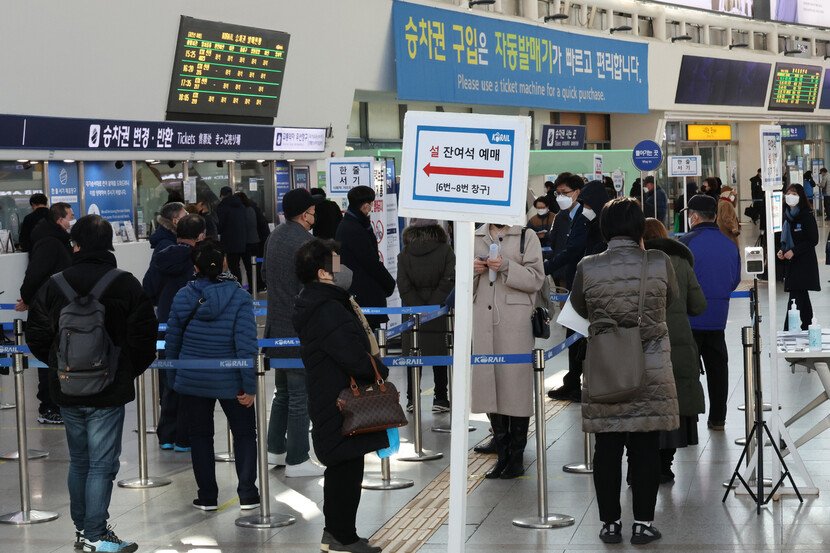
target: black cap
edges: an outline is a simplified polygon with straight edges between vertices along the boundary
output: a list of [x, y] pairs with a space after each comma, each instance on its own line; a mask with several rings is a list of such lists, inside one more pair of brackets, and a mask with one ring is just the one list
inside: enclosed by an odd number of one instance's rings
[[231, 187], [227, 186], [225, 186], [220, 189], [220, 197], [223, 197], [231, 195], [233, 194]]
[[717, 212], [717, 200], [709, 195], [701, 194], [689, 197], [687, 207], [683, 209], [707, 212]]
[[291, 190], [284, 195], [282, 200], [284, 216], [288, 219], [292, 219], [306, 211], [310, 207], [314, 205], [314, 201], [308, 190], [300, 188]]

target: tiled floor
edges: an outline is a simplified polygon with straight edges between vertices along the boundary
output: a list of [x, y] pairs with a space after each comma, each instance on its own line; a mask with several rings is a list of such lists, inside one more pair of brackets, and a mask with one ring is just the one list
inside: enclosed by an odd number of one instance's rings
[[[830, 545], [830, 503], [823, 494], [830, 490], [830, 434], [822, 435], [801, 448], [801, 455], [822, 495], [805, 497], [803, 505], [789, 495], [764, 507], [758, 516], [750, 497], [730, 495], [724, 504], [722, 483], [730, 477], [741, 450], [732, 442], [743, 434], [743, 413], [736, 408], [743, 403], [742, 355], [739, 328], [749, 323], [748, 301], [740, 298], [732, 301], [727, 336], [731, 360], [729, 410], [726, 432], [711, 432], [700, 423], [701, 444], [677, 452], [675, 483], [661, 486], [655, 522], [665, 537], [646, 549], [676, 552], [828, 550]], [[173, 479], [171, 486], [147, 490], [115, 489], [109, 514], [119, 536], [138, 542], [142, 551], [206, 553], [268, 551], [291, 553], [317, 551], [322, 530], [322, 480], [313, 478], [285, 479], [282, 469], [270, 470], [272, 511], [294, 514], [298, 521], [292, 526], [267, 530], [242, 529], [233, 523], [241, 515], [235, 500], [235, 475], [231, 464], [216, 464], [223, 510], [213, 514], [199, 512], [188, 506], [196, 493], [188, 455], [159, 450], [151, 434], [149, 453], [150, 474]], [[635, 549], [632, 545], [605, 546], [596, 538], [600, 527], [591, 476], [562, 473], [561, 465], [582, 460], [582, 436], [579, 405], [570, 405], [547, 423], [547, 462], [550, 511], [574, 516], [574, 526], [552, 530], [525, 530], [511, 525], [514, 517], [536, 514], [535, 454], [532, 439], [526, 453], [528, 475], [515, 481], [484, 481], [468, 497], [467, 526], [468, 552], [580, 552]], [[26, 375], [29, 447], [49, 450], [49, 458], [30, 462], [32, 507], [59, 511], [60, 517], [57, 521], [24, 527], [0, 525], [0, 552], [72, 552], [73, 533], [65, 481], [69, 460], [61, 427], [46, 427], [36, 424], [35, 373]], [[364, 491], [357, 528], [366, 537], [378, 530], [448, 466], [446, 459], [420, 463], [391, 462], [393, 474], [415, 480], [415, 487], [394, 491]], [[779, 370], [782, 412], [785, 419], [821, 391], [815, 374], [791, 373], [785, 364]], [[0, 514], [19, 509], [17, 462], [0, 462]], [[129, 405], [119, 479], [138, 476], [134, 405]], [[14, 411], [0, 411], [0, 454], [16, 449]], [[819, 323], [830, 326], [830, 303], [825, 292], [811, 293]], [[449, 453], [449, 435], [424, 432], [424, 448]], [[419, 551], [446, 551], [448, 530], [445, 523]], [[796, 424], [794, 435], [799, 435], [828, 413], [830, 402]], [[567, 367], [564, 354], [548, 363], [546, 374], [552, 385]], [[488, 425], [482, 417], [475, 416], [471, 445], [485, 438]], [[630, 491], [623, 490], [624, 532], [630, 534]], [[424, 427], [428, 429], [434, 420], [448, 417], [430, 413], [431, 397], [425, 395]], [[1, 399], [10, 400], [13, 396], [11, 377], [0, 377]], [[224, 449], [223, 417], [217, 414], [217, 450]], [[818, 248], [822, 281], [826, 285], [830, 270], [823, 263], [823, 242]], [[411, 426], [403, 432], [402, 455], [411, 450]], [[366, 472], [379, 472], [379, 460], [368, 456]], [[777, 301], [781, 322], [786, 298], [779, 288]], [[744, 240], [754, 243], [753, 228], [744, 226]], [[424, 391], [431, 385], [431, 370], [424, 371]], [[547, 347], [559, 342], [564, 334], [556, 330]], [[764, 383], [768, 390], [770, 378], [764, 353]], [[403, 370], [392, 378], [403, 388]], [[762, 288], [762, 305], [766, 305], [766, 288]], [[766, 345], [766, 319], [761, 330]]]

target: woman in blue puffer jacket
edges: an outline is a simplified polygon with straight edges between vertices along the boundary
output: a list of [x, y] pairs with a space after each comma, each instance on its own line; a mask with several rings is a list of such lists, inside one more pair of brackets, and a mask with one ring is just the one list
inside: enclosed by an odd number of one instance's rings
[[[206, 511], [216, 511], [218, 503], [218, 488], [215, 477], [213, 412], [217, 398], [226, 416], [234, 439], [235, 464], [238, 478], [238, 493], [241, 510], [252, 509], [259, 507], [259, 496], [256, 484], [256, 431], [253, 405], [256, 391], [256, 383], [253, 365], [242, 367], [211, 369], [179, 369], [168, 373], [170, 385], [181, 396], [181, 408], [185, 410], [189, 424], [192, 464], [198, 488], [198, 497], [192, 502], [195, 508]], [[165, 350], [167, 359], [251, 359], [257, 354], [257, 333], [251, 297], [228, 271], [224, 249], [218, 241], [210, 239], [196, 244], [192, 256], [197, 276], [175, 295], [169, 316]]]

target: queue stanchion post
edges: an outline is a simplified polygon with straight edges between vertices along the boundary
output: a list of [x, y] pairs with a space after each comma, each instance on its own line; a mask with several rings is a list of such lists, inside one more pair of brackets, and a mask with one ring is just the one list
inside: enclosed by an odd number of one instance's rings
[[[139, 477], [130, 479], [121, 480], [116, 483], [119, 487], [131, 489], [145, 489], [165, 486], [170, 484], [172, 480], [161, 478], [148, 476], [147, 443], [146, 432], [138, 431], [138, 455]], [[137, 414], [138, 422], [137, 427], [143, 430], [146, 426], [146, 397], [145, 374], [143, 373], [136, 378], [136, 394]]]
[[[447, 313], [447, 325], [448, 331], [446, 335], [446, 342], [448, 351], [447, 355], [452, 357], [454, 350], [454, 309], [450, 308]], [[447, 366], [448, 372], [448, 397], [453, 398], [453, 364]], [[432, 426], [431, 431], [441, 433], [451, 433], [451, 417], [450, 424], [440, 424]], [[468, 429], [469, 432], [475, 431], [475, 427], [469, 424]]]
[[160, 417], [160, 387], [158, 371], [153, 370], [151, 374], [151, 386], [152, 408], [152, 412], [153, 422], [152, 426], [147, 427], [146, 432], [152, 434], [157, 433]]
[[575, 521], [572, 516], [561, 514], [548, 514], [547, 482], [546, 443], [546, 425], [544, 401], [544, 380], [545, 354], [543, 349], [534, 349], [533, 354], [535, 413], [535, 432], [537, 455], [537, 500], [538, 510], [536, 516], [517, 518], [513, 520], [513, 525], [523, 528], [540, 529], [547, 529], [563, 527], [573, 525]]
[[[20, 460], [19, 451], [27, 451], [27, 460], [39, 459], [47, 457], [49, 453], [43, 450], [33, 449], [20, 445], [22, 437], [24, 443], [27, 443], [25, 413], [25, 403], [23, 375], [23, 369], [20, 369], [20, 373], [15, 367], [14, 371], [15, 395], [15, 401], [18, 437], [18, 450], [0, 456], [1, 460]], [[13, 325], [13, 330], [15, 338], [15, 345], [22, 346], [23, 342], [22, 319], [15, 319]], [[23, 355], [21, 352], [17, 352], [13, 358], [16, 362], [18, 354]], [[24, 361], [25, 364], [25, 357], [21, 357]]]
[[[395, 478], [391, 477], [391, 464], [389, 456], [381, 459], [381, 473], [380, 478], [369, 477], [363, 479], [362, 486], [363, 489], [377, 490], [387, 490], [408, 488], [414, 485], [414, 481], [409, 479]], [[380, 328], [376, 330], [376, 336], [379, 349], [379, 353], [381, 357], [387, 357], [387, 342], [386, 329]]]
[[[424, 451], [422, 441], [422, 431], [420, 389], [421, 374], [422, 366], [415, 366], [411, 368], [410, 393], [413, 408], [414, 422], [413, 429], [415, 454], [410, 457], [400, 457], [399, 461], [414, 462], [428, 461], [443, 458], [443, 453]], [[421, 353], [420, 346], [420, 314], [413, 314], [412, 342], [411, 353], [412, 357], [420, 357]]]
[[231, 430], [229, 422], [227, 428], [227, 438], [228, 448], [226, 452], [218, 453], [214, 454], [214, 460], [217, 462], [235, 462], [234, 451], [234, 445], [233, 436]]
[[582, 474], [589, 474], [593, 473], [593, 466], [592, 462], [594, 449], [594, 436], [590, 433], [584, 433], [583, 451], [584, 455], [584, 463], [572, 463], [563, 466], [563, 472]]
[[267, 433], [265, 379], [265, 374], [267, 367], [264, 354], [259, 353], [255, 358], [255, 370], [257, 385], [255, 402], [257, 433], [257, 459], [259, 483], [260, 501], [259, 514], [241, 517], [235, 520], [236, 526], [251, 528], [273, 528], [291, 525], [296, 521], [294, 516], [282, 514], [272, 514], [270, 508], [271, 499], [267, 459]]
[[[28, 456], [19, 456], [18, 462], [21, 510], [0, 516], [0, 522], [8, 524], [23, 525], [45, 522], [57, 519], [60, 514], [50, 511], [32, 510], [29, 480]], [[13, 368], [15, 384], [16, 417], [17, 429], [18, 451], [27, 451], [26, 417], [25, 412], [25, 395], [23, 375], [26, 364], [23, 352], [15, 352], [13, 358]], [[14, 323], [14, 331], [17, 345], [22, 345], [22, 320], [16, 319]]]
[[256, 259], [256, 256], [251, 256], [250, 262], [251, 266], [252, 282], [249, 283], [249, 286], [252, 291], [252, 297], [257, 300], [258, 292], [258, 288], [257, 284], [258, 280], [258, 274], [257, 270], [258, 268]]

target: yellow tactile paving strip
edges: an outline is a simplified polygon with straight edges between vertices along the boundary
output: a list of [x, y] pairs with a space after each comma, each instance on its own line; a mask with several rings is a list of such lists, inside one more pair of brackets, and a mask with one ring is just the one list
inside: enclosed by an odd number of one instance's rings
[[[448, 519], [449, 487], [450, 470], [448, 466], [415, 497], [397, 513], [371, 537], [371, 543], [383, 548], [384, 553], [412, 553], [418, 550], [437, 530]], [[482, 482], [484, 474], [494, 462], [494, 456], [475, 453], [471, 448], [468, 455], [468, 480], [467, 491], [468, 495]], [[566, 401], [545, 401], [545, 420], [549, 421], [566, 407], [570, 402]], [[531, 417], [529, 437], [535, 435], [535, 420]], [[528, 444], [532, 452], [531, 442]]]

